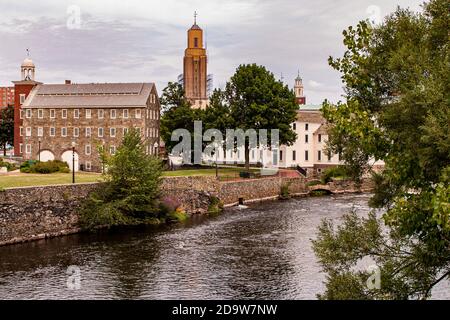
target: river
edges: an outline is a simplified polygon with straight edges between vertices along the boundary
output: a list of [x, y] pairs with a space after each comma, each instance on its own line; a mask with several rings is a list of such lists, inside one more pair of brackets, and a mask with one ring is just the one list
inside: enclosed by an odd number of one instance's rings
[[[197, 217], [187, 223], [155, 228], [150, 227], [117, 231], [107, 231], [96, 234], [80, 234], [8, 246], [0, 247], [0, 299], [315, 299], [317, 293], [323, 292], [325, 275], [321, 272], [311, 247], [310, 239], [315, 238], [317, 228], [322, 218], [330, 218], [338, 222], [343, 214], [354, 208], [358, 214], [367, 214], [369, 210], [367, 203], [370, 195], [358, 194], [294, 199], [253, 204], [246, 209], [232, 208], [213, 218]], [[433, 291], [434, 298], [450, 299], [450, 285], [446, 282]], [[69, 269], [76, 274], [67, 274], [68, 266], [76, 266]], [[71, 280], [78, 276], [79, 282]]]

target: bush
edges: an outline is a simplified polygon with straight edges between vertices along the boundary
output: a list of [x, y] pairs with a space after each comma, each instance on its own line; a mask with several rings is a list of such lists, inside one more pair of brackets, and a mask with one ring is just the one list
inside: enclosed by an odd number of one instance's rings
[[288, 184], [283, 184], [280, 189], [280, 194], [279, 198], [283, 200], [288, 199], [290, 198], [290, 194], [289, 189], [290, 183], [286, 183]]
[[339, 178], [344, 179], [348, 177], [348, 173], [346, 167], [344, 166], [337, 166], [325, 169], [321, 176], [321, 180], [324, 184], [329, 182], [333, 180], [333, 178]]
[[313, 186], [323, 184], [321, 180], [312, 180], [308, 182], [307, 181], [306, 186]]
[[210, 198], [210, 203], [208, 206], [208, 214], [214, 216], [212, 215], [216, 215], [222, 212], [223, 210], [224, 204], [218, 197], [212, 196]]
[[12, 171], [17, 169], [16, 165], [12, 163], [6, 162], [1, 158], [0, 159], [0, 167], [6, 167], [7, 169], [7, 171]]
[[45, 162], [38, 162], [30, 160], [23, 163], [20, 170], [21, 172], [30, 173], [35, 173], [48, 174], [58, 172], [66, 173], [70, 172], [69, 168], [67, 163], [59, 160], [53, 160]]

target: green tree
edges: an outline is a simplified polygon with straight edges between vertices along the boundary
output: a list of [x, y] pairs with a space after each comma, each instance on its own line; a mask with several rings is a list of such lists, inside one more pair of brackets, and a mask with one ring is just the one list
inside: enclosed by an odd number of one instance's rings
[[146, 154], [144, 145], [141, 140], [140, 132], [132, 128], [125, 136], [121, 145], [117, 150], [115, 154], [109, 157], [103, 157], [102, 161], [107, 161], [107, 169], [103, 175], [105, 181], [96, 192], [92, 193], [90, 197], [83, 206], [81, 212], [80, 222], [83, 227], [92, 228], [99, 226], [107, 226], [145, 223], [153, 220], [158, 217], [159, 211], [157, 201], [159, 194], [159, 187], [162, 170], [161, 162], [158, 158]]
[[[329, 60], [331, 66], [342, 73], [347, 102], [334, 105], [326, 101], [322, 108], [325, 118], [331, 123], [329, 148], [335, 152], [340, 152], [356, 178], [371, 170], [367, 160], [382, 159], [385, 163], [385, 170], [380, 174], [374, 174], [375, 193], [369, 204], [385, 210], [381, 220], [374, 213], [365, 218], [350, 214], [345, 217], [342, 225], [336, 228], [330, 221], [324, 221], [319, 230], [318, 237], [312, 244], [321, 265], [327, 274], [326, 292], [319, 297], [326, 299], [389, 299], [428, 298], [433, 287], [442, 280], [450, 279], [450, 118], [450, 87], [449, 40], [448, 35], [449, 25], [448, 2], [444, 0], [433, 0], [424, 5], [423, 13], [415, 13], [399, 8], [377, 27], [361, 21], [356, 28], [349, 27], [343, 34], [347, 50], [342, 58]], [[381, 270], [381, 287], [368, 289], [366, 283], [369, 273], [354, 268], [363, 257], [371, 257]]]
[[194, 121], [198, 120], [202, 120], [203, 115], [203, 111], [199, 109], [195, 109], [191, 108], [191, 105], [184, 95], [184, 91], [181, 85], [177, 83], [169, 82], [167, 87], [163, 89], [163, 93], [160, 99], [161, 104], [163, 108], [163, 112], [161, 119], [161, 137], [165, 143], [165, 147], [169, 153], [175, 145], [178, 144], [178, 141], [171, 141], [172, 132], [177, 129], [187, 129], [193, 137], [194, 129]]
[[7, 145], [13, 145], [14, 137], [14, 109], [12, 105], [7, 107], [0, 110], [0, 147], [3, 148], [4, 156], [6, 156], [6, 149]]
[[[245, 131], [249, 129], [268, 129], [268, 139], [270, 139], [270, 129], [279, 129], [279, 136], [280, 144], [292, 144], [296, 138], [296, 133], [292, 130], [291, 125], [296, 119], [298, 107], [295, 101], [295, 96], [293, 92], [280, 81], [277, 81], [272, 73], [268, 71], [265, 67], [253, 64], [239, 66], [234, 74], [226, 85], [224, 92], [224, 99], [222, 103], [218, 103], [218, 108], [224, 109], [224, 105], [228, 107], [228, 112], [223, 112], [223, 118], [219, 120], [231, 125], [231, 128], [238, 128]], [[246, 137], [245, 146], [245, 165], [247, 170], [249, 170], [249, 142]]]

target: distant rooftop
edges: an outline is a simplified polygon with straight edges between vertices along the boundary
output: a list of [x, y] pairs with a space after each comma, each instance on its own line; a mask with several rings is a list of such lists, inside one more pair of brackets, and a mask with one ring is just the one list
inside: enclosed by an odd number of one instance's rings
[[145, 106], [154, 84], [152, 83], [90, 83], [88, 84], [42, 84], [38, 85], [33, 89], [23, 105], [25, 107], [63, 107], [68, 106], [72, 107], [79, 106], [91, 107], [114, 106], [122, 107], [125, 106]]
[[310, 110], [319, 111], [322, 107], [322, 105], [320, 104], [304, 104], [306, 105], [301, 105], [299, 106], [299, 110], [303, 111], [303, 110], [307, 111]]

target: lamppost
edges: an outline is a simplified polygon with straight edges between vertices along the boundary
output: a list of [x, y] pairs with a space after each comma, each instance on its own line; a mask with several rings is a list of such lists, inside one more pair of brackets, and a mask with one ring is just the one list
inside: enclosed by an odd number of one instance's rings
[[38, 159], [39, 163], [41, 160], [40, 156], [41, 158], [40, 152], [41, 154], [41, 140], [39, 137], [38, 142]]
[[72, 142], [72, 183], [75, 183], [75, 142]]

